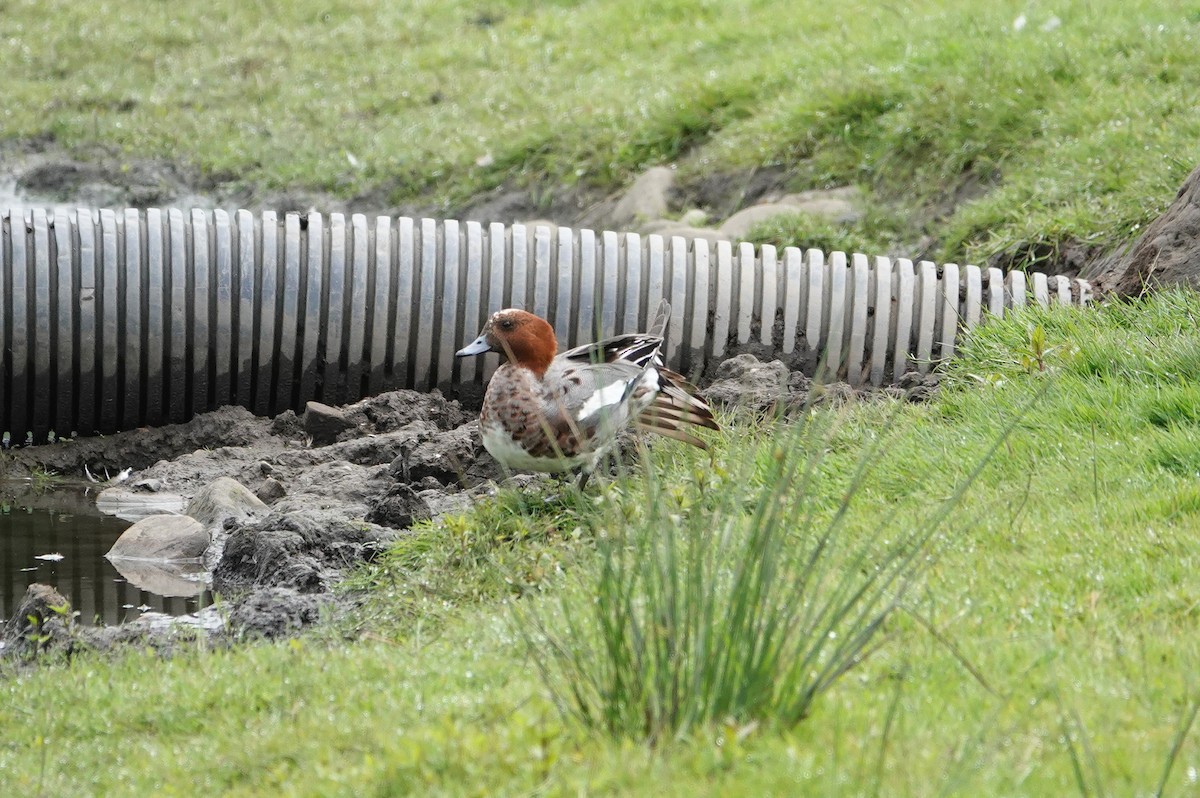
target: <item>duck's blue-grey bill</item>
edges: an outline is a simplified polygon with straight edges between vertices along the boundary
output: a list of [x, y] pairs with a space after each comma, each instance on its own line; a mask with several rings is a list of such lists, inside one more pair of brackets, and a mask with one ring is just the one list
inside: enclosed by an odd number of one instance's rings
[[491, 351], [491, 347], [487, 340], [486, 336], [480, 335], [477, 339], [467, 346], [457, 351], [455, 356], [460, 357], [482, 354]]

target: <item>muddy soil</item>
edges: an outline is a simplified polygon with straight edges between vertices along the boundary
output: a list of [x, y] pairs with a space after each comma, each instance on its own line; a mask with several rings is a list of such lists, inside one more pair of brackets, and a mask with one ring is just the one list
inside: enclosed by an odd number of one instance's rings
[[[44, 650], [108, 649], [131, 642], [170, 652], [179, 641], [204, 637], [218, 645], [250, 638], [292, 635], [324, 614], [350, 612], [361, 598], [337, 589], [348, 571], [376, 556], [415, 522], [466, 509], [491, 494], [505, 473], [482, 447], [475, 412], [433, 390], [430, 394], [400, 389], [337, 408], [315, 405], [300, 417], [289, 411], [274, 418], [257, 418], [244, 408], [226, 407], [180, 424], [9, 450], [2, 455], [4, 468], [10, 478], [48, 469], [69, 477], [122, 474], [122, 480], [99, 485], [101, 506], [136, 511], [141, 503], [157, 508], [169, 497], [178, 497], [179, 506], [221, 477], [233, 478], [258, 496], [268, 507], [259, 517], [228, 518], [212, 538], [211, 583], [223, 602], [194, 616], [143, 618], [119, 628], [81, 628], [59, 613], [21, 607], [5, 629], [0, 655], [25, 657]], [[880, 396], [925, 401], [937, 387], [937, 375], [910, 375], [902, 386], [861, 392], [844, 384], [817, 386], [779, 361], [765, 362], [744, 353], [721, 364], [702, 392], [714, 406], [764, 413], [803, 407], [809, 400], [836, 404]], [[50, 607], [56, 600], [39, 585], [26, 599]], [[46, 616], [45, 633], [37, 633], [21, 618]]]
[[311, 189], [272, 190], [246, 184], [235, 175], [206, 174], [174, 162], [134, 157], [102, 147], [68, 153], [51, 141], [0, 142], [0, 210], [16, 204], [68, 210], [78, 208], [168, 207], [286, 212], [359, 213], [370, 215], [449, 217], [462, 220], [511, 222], [540, 219], [571, 226], [603, 225], [606, 210], [613, 204], [606, 192], [584, 186], [543, 186], [534, 188], [504, 185], [449, 208], [431, 198], [399, 204], [389, 201], [390, 188], [384, 185], [354, 197], [341, 197]]
[[[587, 229], [627, 229], [614, 214], [626, 190], [610, 191], [586, 184], [525, 186], [507, 183], [450, 206], [430, 196], [398, 204], [390, 200], [393, 188], [385, 183], [354, 197], [342, 197], [311, 189], [270, 190], [248, 184], [231, 174], [206, 174], [175, 162], [137, 158], [99, 146], [68, 153], [53, 141], [36, 139], [0, 143], [0, 210], [16, 204], [68, 209], [80, 207], [165, 207], [288, 212], [309, 212], [445, 218], [483, 222], [541, 222]], [[815, 178], [808, 164], [803, 163], [688, 175], [672, 186], [666, 198], [666, 215], [674, 220], [689, 211], [701, 211], [712, 220], [725, 219], [738, 210], [788, 192], [813, 187]], [[929, 233], [963, 204], [987, 194], [1003, 181], [998, 171], [981, 175], [970, 171], [925, 206], [909, 209], [911, 240], [893, 241], [891, 256], [925, 258], [938, 249], [939, 240]], [[989, 258], [988, 266], [1042, 270], [1049, 274], [1086, 275], [1106, 262], [1106, 252], [1083, 241], [1032, 241], [1017, 243]], [[876, 202], [894, 203], [902, 199], [877, 197]]]
[[[482, 447], [474, 410], [439, 394], [402, 391], [389, 392], [338, 409], [312, 404], [307, 412], [262, 419], [239, 407], [226, 407], [180, 424], [0, 452], [0, 477], [19, 478], [41, 470], [94, 481], [106, 509], [132, 517], [179, 507], [222, 476], [232, 478], [255, 494], [269, 508], [263, 517], [227, 521], [213, 534], [206, 561], [222, 606], [180, 618], [145, 616], [120, 628], [81, 628], [51, 609], [58, 601], [39, 587], [0, 635], [0, 657], [44, 650], [107, 649], [130, 642], [171, 651], [178, 640], [202, 636], [216, 644], [253, 637], [291, 635], [324, 614], [352, 612], [357, 599], [336, 588], [347, 571], [377, 555], [415, 522], [458, 511], [486, 498], [504, 474]], [[158, 206], [439, 216], [507, 222], [537, 219], [573, 226], [604, 228], [620, 196], [584, 187], [500, 187], [456, 207], [388, 204], [386, 188], [350, 199], [306, 191], [266, 192], [244, 185], [231, 175], [203, 175], [174, 163], [135, 159], [102, 148], [69, 154], [49, 140], [0, 144], [0, 209], [13, 204], [72, 207]], [[768, 412], [800, 406], [817, 393], [794, 363], [763, 362], [742, 354], [706, 374], [706, 395], [714, 405]], [[714, 176], [676, 187], [668, 203], [674, 210], [696, 205], [722, 215], [787, 186], [794, 174], [777, 168]], [[917, 377], [878, 392], [921, 402], [936, 388], [936, 377]], [[867, 395], [836, 383], [816, 389], [820, 401], [840, 403]], [[47, 634], [31, 632], [24, 620], [45, 615]]]

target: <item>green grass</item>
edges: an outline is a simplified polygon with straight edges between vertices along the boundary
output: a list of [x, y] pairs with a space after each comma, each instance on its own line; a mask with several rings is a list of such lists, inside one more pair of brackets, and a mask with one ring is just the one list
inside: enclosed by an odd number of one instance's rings
[[[731, 419], [710, 460], [668, 441], [654, 447], [647, 468], [583, 495], [505, 492], [468, 515], [421, 527], [351, 585], [368, 593], [362, 616], [285, 643], [183, 651], [167, 662], [141, 650], [0, 673], [0, 775], [7, 791], [37, 794], [524, 794], [535, 793], [1023, 795], [1195, 793], [1200, 746], [1188, 730], [1200, 697], [1196, 528], [1200, 518], [1200, 300], [1171, 294], [1096, 311], [1034, 312], [977, 331], [932, 404], [912, 407], [879, 403], [817, 413], [830, 430], [800, 501], [814, 522], [787, 530], [799, 544], [834, 519], [847, 551], [882, 557], [949, 500], [1014, 421], [1019, 421], [954, 510], [899, 606], [878, 625], [880, 649], [795, 714], [770, 701], [694, 713], [651, 746], [637, 740], [654, 725], [609, 724], [617, 736], [588, 727], [563, 699], [586, 673], [528, 654], [527, 637], [548, 633], [567, 652], [601, 651], [603, 640], [584, 619], [616, 563], [686, 585], [703, 609], [702, 584], [655, 548], [674, 514], [681, 543], [726, 527], [750, 534], [757, 500], [780, 488], [772, 426]], [[615, 189], [649, 164], [677, 163], [682, 181], [768, 166], [787, 170], [795, 189], [854, 182], [874, 199], [856, 226], [786, 225], [755, 231], [764, 242], [901, 253], [923, 234], [934, 236], [943, 259], [978, 260], [998, 251], [1047, 252], [1076, 240], [1102, 248], [1126, 241], [1160, 213], [1197, 160], [1200, 8], [1186, 4], [1069, 0], [1052, 8], [1022, 3], [809, 4], [778, 2], [343, 2], [162, 4], [145, 0], [98, 7], [58, 1], [0, 3], [0, 61], [6, 65], [0, 140], [48, 140], [86, 157], [99, 145], [124, 157], [179, 160], [210, 179], [275, 189], [303, 187], [451, 205], [500, 183]], [[644, 710], [664, 695], [655, 663], [641, 672]], [[769, 671], [755, 683], [785, 695], [797, 682]], [[721, 581], [720, 561], [700, 560], [706, 577]]]
[[[927, 406], [898, 406], [883, 402], [819, 411], [813, 420], [832, 423], [803, 499], [817, 521], [833, 519], [850, 494], [838, 534], [882, 552], [923, 523], [962, 484], [1009, 425], [1018, 422], [953, 511], [900, 608], [880, 627], [879, 649], [814, 701], [800, 722], [772, 710], [705, 721], [655, 746], [593, 730], [556, 707], [553, 691], [571, 687], [560, 669], [541, 671], [529, 656], [514, 604], [560, 634], [596, 597], [615, 519], [624, 518], [626, 540], [653, 540], [660, 515], [690, 496], [685, 528], [716, 530], [737, 497], [750, 498], [778, 477], [771, 429], [733, 420], [728, 434], [715, 437], [713, 459], [666, 441], [651, 450], [654, 481], [633, 473], [581, 496], [506, 493], [464, 517], [425, 527], [357, 579], [369, 592], [367, 624], [325, 627], [294, 642], [249, 645], [223, 652], [185, 651], [165, 662], [143, 651], [10, 673], [0, 681], [0, 770], [12, 790], [58, 794], [130, 792], [329, 795], [570, 793], [987, 795], [1154, 794], [1190, 794], [1200, 765], [1200, 740], [1186, 732], [1200, 696], [1196, 627], [1200, 582], [1194, 531], [1200, 518], [1200, 438], [1190, 400], [1200, 357], [1200, 300], [1193, 294], [1168, 294], [1129, 305], [1030, 313], [983, 327], [967, 342], [940, 395]], [[1024, 353], [1036, 326], [1045, 330], [1045, 371], [1030, 365]], [[576, 624], [582, 648], [598, 644], [586, 625]], [[708, 480], [701, 496], [688, 489], [699, 468]], [[658, 504], [647, 491], [657, 484], [667, 491]]]
[[[271, 4], [221, 0], [194, 6], [137, 0], [104, 8], [59, 1], [6, 3], [0, 23], [0, 61], [6, 65], [0, 139], [52, 140], [86, 155], [99, 145], [130, 157], [180, 160], [210, 178], [269, 188], [315, 187], [347, 196], [379, 192], [394, 201], [457, 203], [478, 190], [508, 182], [543, 189], [576, 182], [611, 190], [650, 164], [677, 163], [685, 180], [727, 171], [779, 166], [793, 175], [794, 189], [844, 183], [863, 184], [897, 222], [846, 231], [845, 244], [908, 254], [923, 233], [940, 242], [942, 259], [979, 260], [996, 251], [1051, 252], [1074, 240], [1101, 247], [1122, 243], [1162, 211], [1197, 160], [1200, 120], [1192, 89], [1200, 72], [1200, 11], [1188, 3], [1067, 0], [1052, 7], [925, 0], [904, 5], [759, 2], [444, 0], [296, 2], [284, 13]], [[1025, 12], [1028, 26], [1014, 31], [1014, 19]]]

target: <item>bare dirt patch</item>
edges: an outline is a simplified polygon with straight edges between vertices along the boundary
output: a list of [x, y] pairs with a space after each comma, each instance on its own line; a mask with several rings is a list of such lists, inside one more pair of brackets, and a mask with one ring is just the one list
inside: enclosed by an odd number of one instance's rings
[[[197, 616], [143, 619], [118, 630], [80, 628], [61, 612], [50, 612], [42, 632], [13, 620], [0, 655], [26, 657], [49, 651], [107, 650], [130, 642], [171, 651], [178, 641], [204, 637], [221, 644], [248, 638], [288, 636], [325, 615], [352, 612], [362, 598], [338, 589], [345, 574], [378, 554], [417, 521], [464, 510], [491, 494], [506, 474], [482, 447], [475, 412], [440, 394], [400, 390], [321, 412], [336, 412], [347, 423], [333, 438], [318, 445], [306, 431], [306, 419], [288, 411], [272, 419], [256, 417], [243, 408], [228, 407], [198, 416], [188, 423], [10, 450], [4, 456], [7, 475], [16, 477], [50, 469], [71, 477], [133, 469], [122, 482], [101, 487], [104, 506], [137, 510], [139, 503], [157, 506], [170, 494], [184, 502], [222, 477], [234, 478], [268, 504], [265, 516], [241, 519], [228, 516], [213, 534], [212, 585], [222, 597], [222, 609], [209, 608]], [[862, 391], [840, 383], [821, 386], [779, 361], [763, 362], [747, 353], [721, 363], [703, 392], [714, 405], [756, 413], [786, 413], [814, 402], [838, 404], [879, 396], [923, 402], [936, 388], [937, 376], [915, 377], [906, 386]]]

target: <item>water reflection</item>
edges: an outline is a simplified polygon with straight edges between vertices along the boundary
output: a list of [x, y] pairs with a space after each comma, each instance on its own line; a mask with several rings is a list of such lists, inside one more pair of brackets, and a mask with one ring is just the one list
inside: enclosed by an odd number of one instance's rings
[[121, 572], [103, 556], [130, 523], [126, 521], [101, 514], [95, 509], [94, 494], [84, 486], [65, 486], [41, 492], [28, 482], [0, 482], [0, 622], [10, 616], [30, 583], [39, 582], [51, 585], [69, 599], [82, 624], [115, 624], [136, 618], [148, 610], [181, 616], [211, 604], [211, 594], [186, 577], [195, 575], [198, 566], [145, 570], [149, 564], [121, 562]]

